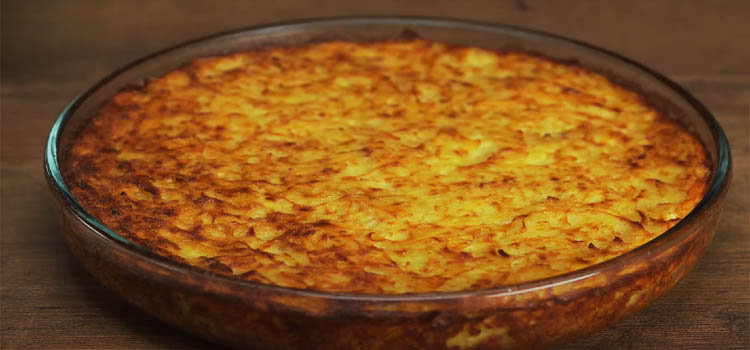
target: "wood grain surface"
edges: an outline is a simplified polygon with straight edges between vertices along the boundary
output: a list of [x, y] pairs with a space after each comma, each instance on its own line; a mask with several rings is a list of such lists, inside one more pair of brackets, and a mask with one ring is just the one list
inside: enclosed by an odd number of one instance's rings
[[750, 2], [746, 1], [494, 1], [417, 1], [395, 0], [365, 1], [188, 1], [184, 0], [136, 1], [45, 1], [3, 0], [2, 5], [2, 85], [1, 106], [2, 126], [0, 280], [0, 348], [5, 349], [114, 349], [213, 348], [211, 344], [168, 327], [109, 293], [78, 265], [63, 242], [42, 168], [43, 146], [52, 123], [66, 104], [77, 94], [113, 69], [155, 50], [210, 33], [276, 21], [319, 16], [382, 14], [446, 16], [520, 25], [583, 40], [641, 61], [683, 85], [710, 108], [727, 132], [733, 152], [735, 176], [715, 240], [699, 264], [671, 292], [640, 313], [608, 329], [560, 348], [565, 349], [750, 349], [750, 173]]

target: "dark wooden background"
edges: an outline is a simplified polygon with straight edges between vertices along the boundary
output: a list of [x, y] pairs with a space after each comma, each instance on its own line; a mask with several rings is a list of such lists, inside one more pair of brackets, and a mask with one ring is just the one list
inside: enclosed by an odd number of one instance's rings
[[0, 349], [50, 348], [141, 348], [204, 348], [212, 345], [166, 326], [106, 291], [75, 262], [61, 238], [42, 168], [43, 146], [51, 125], [64, 106], [83, 89], [117, 67], [157, 49], [210, 33], [268, 22], [309, 17], [362, 14], [401, 14], [447, 16], [519, 25], [564, 35], [608, 48], [649, 65], [686, 87], [712, 110], [728, 134], [734, 158], [735, 175], [715, 241], [697, 267], [667, 295], [636, 316], [562, 349], [750, 349], [750, 231], [748, 174], [750, 158], [750, 1], [465, 1], [255, 1], [46, 1], [2, 0], [2, 222], [0, 294]]

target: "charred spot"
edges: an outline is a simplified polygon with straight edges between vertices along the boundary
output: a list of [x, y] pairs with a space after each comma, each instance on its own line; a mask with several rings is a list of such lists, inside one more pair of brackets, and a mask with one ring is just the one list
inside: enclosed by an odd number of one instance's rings
[[367, 156], [371, 155], [373, 152], [370, 148], [366, 147], [365, 147], [360, 150], [360, 151], [364, 153]]
[[275, 201], [276, 198], [272, 195], [271, 194], [267, 194], [264, 198], [269, 201]]
[[333, 254], [336, 260], [339, 261], [348, 261], [348, 259], [345, 254], [338, 250], [338, 246], [337, 248], [334, 248]]
[[123, 191], [121, 192], [120, 193], [121, 196], [125, 196], [126, 194], [127, 193]]
[[591, 241], [588, 245], [588, 248], [591, 249], [598, 249]]
[[616, 235], [613, 239], [613, 242], [617, 242], [618, 243], [623, 242], [621, 238], [617, 236]]
[[[131, 222], [132, 220], [130, 216], [127, 216], [120, 218], [116, 225], [115, 229], [117, 232], [121, 232], [128, 233], [130, 230], [131, 226]], [[126, 237], [129, 239], [134, 239], [137, 237]], [[138, 243], [140, 242], [136, 242], [134, 243]]]
[[[271, 58], [272, 64], [284, 72], [285, 68], [282, 63], [282, 61], [279, 57], [275, 56], [272, 56]], [[280, 84], [280, 86], [283, 86], [283, 84]]]
[[163, 249], [165, 247], [170, 247], [173, 249], [179, 249], [179, 246], [175, 243], [167, 239], [162, 237], [157, 237], [159, 238], [156, 238], [150, 242], [152, 246], [155, 246]]
[[363, 271], [355, 274], [351, 280], [351, 283], [356, 285], [360, 285], [364, 286], [373, 284], [378, 278], [378, 275], [369, 272]]
[[76, 165], [77, 170], [82, 173], [85, 174], [90, 174], [95, 173], [99, 171], [99, 169], [94, 163], [92, 160], [83, 158]]
[[457, 129], [452, 127], [442, 127], [444, 128], [440, 128], [438, 132], [441, 133], [443, 133], [454, 137], [458, 135], [459, 133]]
[[329, 167], [325, 167], [327, 168], [324, 168], [321, 172], [325, 174], [329, 174], [333, 172], [333, 169]]
[[[471, 285], [472, 290], [473, 289], [478, 289], [489, 285], [493, 283], [492, 282], [489, 278], [480, 278]], [[470, 330], [470, 334], [474, 335], [482, 333], [481, 332], [478, 328], [476, 333], [472, 331], [474, 330]]]
[[343, 52], [337, 52], [333, 57], [334, 60], [341, 62], [347, 61], [349, 57], [350, 56]]
[[210, 270], [219, 273], [230, 274], [234, 271], [228, 266], [216, 260], [212, 260], [208, 266]]
[[175, 212], [174, 208], [162, 208], [160, 211], [162, 215], [168, 216], [171, 217], [176, 216], [176, 212]]
[[141, 246], [148, 247], [151, 249], [153, 249], [154, 248], [151, 242], [152, 241], [146, 240], [138, 237], [132, 236], [134, 237], [128, 237], [128, 239]]
[[551, 196], [547, 196], [547, 200], [553, 201], [557, 201], [560, 199], [557, 197]]
[[195, 203], [199, 205], [204, 206], [209, 203], [214, 203], [219, 202], [219, 200], [215, 198], [208, 197], [202, 194], [200, 194], [202, 195], [198, 198], [194, 200], [194, 204]]
[[151, 184], [146, 177], [140, 176], [134, 176], [130, 181], [131, 183], [140, 189], [149, 193], [153, 195], [158, 195], [159, 191], [156, 187]]
[[266, 216], [266, 220], [270, 223], [277, 224], [277, 226], [283, 225], [286, 224], [288, 225], [294, 216], [290, 214], [287, 214], [279, 212], [273, 212], [271, 213], [270, 213]]
[[627, 164], [628, 164], [629, 167], [635, 169], [640, 167], [640, 164], [636, 161], [632, 160], [628, 160]]
[[103, 195], [103, 196], [96, 199], [96, 202], [104, 207], [110, 207], [114, 209], [122, 208], [129, 209], [129, 207], [118, 206], [118, 203], [117, 198], [109, 195]]
[[248, 231], [248, 234], [252, 235], [256, 235], [255, 234], [254, 226], [251, 226]]
[[561, 179], [557, 177], [550, 177], [550, 180], [553, 181], [558, 181]]
[[297, 144], [294, 142], [284, 142], [284, 146], [294, 146]]
[[120, 170], [128, 173], [132, 173], [133, 172], [133, 168], [131, 163], [129, 162], [118, 162], [116, 167]]
[[174, 180], [179, 183], [188, 183], [192, 182], [196, 180], [196, 177], [192, 176], [177, 175]]
[[610, 135], [615, 138], [617, 138], [623, 142], [626, 143], [630, 142], [632, 139], [631, 137], [622, 133], [618, 132], [610, 132]]
[[308, 212], [313, 210], [313, 208], [309, 206], [302, 206], [297, 210], [304, 212]]
[[[461, 85], [465, 87], [470, 87], [474, 86], [473, 84], [468, 82], [451, 79], [450, 81], [455, 84], [457, 84]], [[460, 75], [462, 74], [460, 70], [455, 68], [456, 67], [452, 67], [448, 69], [455, 74]], [[452, 111], [447, 116], [452, 119], [456, 117], [456, 113]]]
[[[280, 221], [281, 216], [279, 214], [281, 213], [274, 212], [269, 214], [268, 214], [266, 218], [268, 222], [272, 223], [276, 223]], [[269, 196], [266, 196], [266, 198], [267, 200]]]
[[259, 274], [258, 272], [254, 270], [250, 270], [240, 275], [241, 278], [250, 278], [255, 276]]
[[641, 216], [641, 221], [630, 221], [632, 224], [640, 228], [641, 229], [645, 229], [643, 225], [643, 222], [646, 222], [648, 219], [639, 211], [638, 211]]
[[188, 231], [186, 231], [190, 237], [198, 241], [205, 241], [205, 238], [200, 234], [202, 230], [202, 225], [197, 225], [197, 226]]
[[310, 236], [316, 233], [316, 232], [313, 228], [306, 226], [302, 225], [304, 226], [297, 227], [293, 229], [287, 230], [284, 234], [295, 238], [306, 237]]
[[649, 182], [651, 182], [658, 186], [666, 184], [661, 180], [656, 178], [649, 178], [644, 181]]
[[117, 216], [116, 217], [121, 215], [121, 213], [117, 210], [113, 209], [112, 211], [111, 209], [111, 213], [113, 216]]
[[88, 190], [86, 191], [93, 190], [93, 188], [84, 180], [79, 180], [75, 182], [74, 181], [74, 185], [83, 190]]
[[498, 249], [497, 252], [497, 254], [505, 258], [511, 257], [510, 256], [510, 255], [502, 249]]
[[161, 227], [163, 223], [161, 219], [153, 217], [147, 216], [145, 216], [140, 218], [141, 221], [148, 226], [153, 228], [156, 227]]
[[313, 223], [312, 222], [312, 226], [317, 227], [333, 226], [332, 225], [332, 223], [330, 221], [326, 220], [320, 220]]

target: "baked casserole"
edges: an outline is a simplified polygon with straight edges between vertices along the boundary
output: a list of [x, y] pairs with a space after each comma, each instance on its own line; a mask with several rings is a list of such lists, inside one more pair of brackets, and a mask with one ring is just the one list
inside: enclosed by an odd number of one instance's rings
[[366, 42], [337, 41], [263, 49], [200, 59], [137, 87], [117, 93], [76, 136], [63, 167], [66, 184], [85, 209], [110, 229], [164, 257], [216, 273], [277, 286], [336, 292], [392, 294], [474, 290], [537, 280], [584, 268], [626, 253], [663, 233], [687, 215], [704, 196], [710, 174], [706, 150], [695, 136], [648, 104], [642, 96], [582, 67], [520, 52], [504, 52], [416, 39]]

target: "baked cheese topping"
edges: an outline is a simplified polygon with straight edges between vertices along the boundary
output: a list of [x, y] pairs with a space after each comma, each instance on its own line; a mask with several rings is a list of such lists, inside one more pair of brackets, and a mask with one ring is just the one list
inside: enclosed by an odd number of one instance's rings
[[93, 117], [74, 142], [67, 160], [65, 178], [72, 192], [84, 208], [119, 235], [169, 258], [221, 274], [272, 285], [326, 291], [395, 294], [479, 289], [534, 280], [570, 272], [616, 257], [657, 237], [689, 213], [705, 193], [709, 173], [705, 151], [698, 139], [647, 105], [642, 98], [585, 69], [526, 54], [454, 46], [423, 40], [365, 42], [335, 42], [265, 49], [202, 59], [146, 83], [143, 87], [120, 92]]

